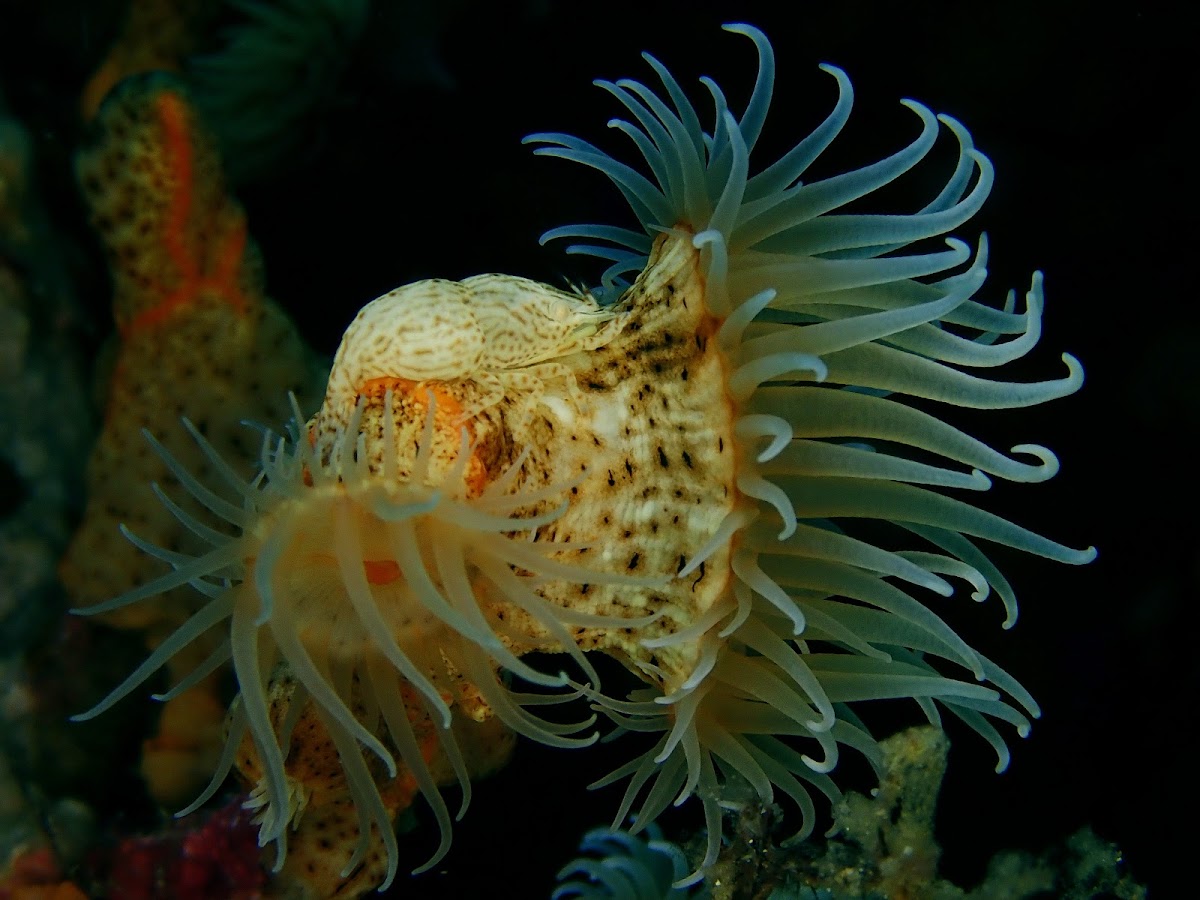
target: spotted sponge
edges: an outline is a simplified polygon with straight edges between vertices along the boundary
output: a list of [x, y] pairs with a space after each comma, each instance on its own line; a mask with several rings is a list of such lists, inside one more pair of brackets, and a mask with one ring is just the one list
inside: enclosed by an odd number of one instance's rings
[[[184, 410], [196, 429], [229, 460], [252, 460], [259, 437], [240, 423], [244, 420], [273, 421], [283, 417], [289, 390], [302, 397], [315, 395], [316, 367], [289, 319], [263, 295], [261, 266], [240, 205], [226, 191], [216, 148], [175, 79], [160, 74], [130, 78], [113, 91], [98, 113], [93, 142], [78, 155], [77, 173], [95, 228], [108, 257], [113, 281], [113, 310], [120, 339], [108, 392], [102, 431], [89, 463], [87, 512], [61, 565], [62, 580], [76, 605], [89, 606], [157, 575], [157, 565], [123, 538], [121, 525], [164, 547], [183, 552], [196, 549], [199, 538], [156, 499], [155, 482], [169, 491], [176, 482], [141, 432], [155, 436], [202, 479], [217, 472], [179, 424]], [[193, 592], [182, 591], [105, 617], [107, 624], [144, 631], [151, 647], [194, 612]], [[181, 787], [189, 796], [198, 787], [187, 778]], [[193, 665], [207, 652], [199, 646]]]

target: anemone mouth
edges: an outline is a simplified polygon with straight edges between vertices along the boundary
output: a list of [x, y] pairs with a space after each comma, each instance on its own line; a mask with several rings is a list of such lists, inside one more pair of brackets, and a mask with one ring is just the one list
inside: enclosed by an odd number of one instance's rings
[[[597, 691], [599, 678], [568, 632], [578, 617], [540, 597], [536, 586], [546, 578], [635, 584], [645, 580], [598, 573], [564, 560], [564, 547], [531, 543], [529, 532], [561, 516], [566, 485], [523, 482], [524, 452], [482, 487], [472, 486], [469, 472], [475, 449], [464, 426], [449, 462], [437, 473], [437, 400], [429, 393], [413, 460], [397, 460], [396, 405], [390, 389], [380, 399], [378, 426], [364, 424], [365, 399], [356, 405], [344, 438], [330, 449], [317, 448], [293, 399], [295, 417], [283, 437], [264, 431], [258, 476], [244, 483], [189, 422], [188, 430], [236, 497], [231, 501], [201, 483], [158, 443], [149, 438], [183, 488], [213, 516], [242, 533], [232, 538], [198, 520], [159, 492], [173, 514], [211, 547], [193, 558], [152, 545], [125, 530], [134, 545], [170, 565], [171, 571], [104, 604], [76, 612], [93, 614], [124, 606], [187, 583], [209, 601], [99, 704], [75, 719], [97, 716], [138, 687], [179, 651], [211, 630], [227, 632], [204, 664], [160, 697], [173, 698], [230, 660], [241, 688], [231, 713], [226, 747], [213, 780], [187, 813], [213, 796], [236, 761], [236, 749], [247, 739], [255, 748], [259, 778], [253, 799], [262, 844], [278, 844], [277, 868], [284, 862], [288, 828], [305, 793], [290, 753], [293, 729], [301, 714], [317, 720], [342, 761], [345, 787], [359, 816], [360, 840], [348, 871], [365, 858], [373, 827], [382, 838], [389, 861], [385, 884], [395, 876], [397, 852], [389, 808], [379, 788], [405, 767], [432, 808], [441, 830], [441, 844], [420, 872], [436, 864], [450, 847], [450, 815], [429, 766], [430, 747], [417, 740], [412, 723], [425, 721], [463, 789], [462, 815], [468, 802], [470, 773], [452, 728], [456, 710], [475, 720], [493, 715], [518, 734], [557, 747], [586, 746], [597, 734], [581, 735], [597, 717], [563, 725], [537, 717], [527, 706], [575, 700], [577, 690], [534, 697], [514, 692], [499, 670], [546, 689], [567, 687], [567, 676], [535, 670], [519, 657], [531, 648], [570, 652]], [[623, 619], [611, 622], [630, 628], [643, 620]]]

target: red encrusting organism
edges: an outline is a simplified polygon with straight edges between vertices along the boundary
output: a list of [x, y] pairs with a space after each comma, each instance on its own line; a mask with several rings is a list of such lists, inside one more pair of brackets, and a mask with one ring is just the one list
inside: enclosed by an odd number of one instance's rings
[[155, 836], [127, 838], [114, 850], [107, 882], [107, 895], [124, 900], [156, 900], [169, 897], [173, 900], [211, 900], [218, 897], [230, 900], [253, 900], [262, 896], [267, 882], [266, 872], [261, 865], [256, 826], [251, 822], [251, 813], [243, 807], [243, 795], [205, 817], [196, 826]]

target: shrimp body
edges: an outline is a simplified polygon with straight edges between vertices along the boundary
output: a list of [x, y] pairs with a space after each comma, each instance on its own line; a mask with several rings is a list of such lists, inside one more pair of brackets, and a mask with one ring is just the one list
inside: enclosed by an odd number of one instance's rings
[[[464, 422], [500, 401], [509, 392], [516, 391], [537, 401], [546, 396], [545, 383], [567, 375], [558, 360], [573, 353], [590, 351], [606, 344], [621, 327], [622, 319], [616, 312], [597, 303], [590, 295], [571, 294], [524, 278], [487, 273], [458, 282], [434, 279], [398, 287], [366, 305], [351, 323], [336, 356], [329, 379], [324, 408], [350, 411], [367, 386], [386, 380], [418, 383], [469, 381], [482, 388], [478, 399], [462, 413]], [[563, 419], [572, 418], [562, 403], [552, 406]], [[322, 432], [317, 441], [332, 439], [332, 432]], [[330, 424], [343, 432], [346, 422], [339, 421]]]

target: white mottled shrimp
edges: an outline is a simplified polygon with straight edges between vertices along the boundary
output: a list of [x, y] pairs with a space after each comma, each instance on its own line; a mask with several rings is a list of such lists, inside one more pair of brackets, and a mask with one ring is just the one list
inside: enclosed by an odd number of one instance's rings
[[[376, 379], [400, 379], [417, 382], [468, 380], [481, 387], [482, 398], [463, 413], [465, 420], [498, 403], [509, 390], [515, 390], [537, 402], [543, 398], [545, 382], [568, 374], [557, 360], [570, 354], [602, 347], [620, 330], [625, 317], [613, 309], [600, 306], [590, 295], [569, 293], [519, 277], [487, 273], [461, 281], [427, 280], [394, 289], [365, 306], [348, 328], [333, 363], [324, 404], [325, 411], [345, 410], [348, 417], [365, 384]], [[545, 404], [561, 419], [569, 419], [570, 411], [560, 402]]]

